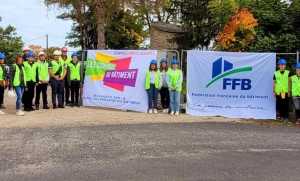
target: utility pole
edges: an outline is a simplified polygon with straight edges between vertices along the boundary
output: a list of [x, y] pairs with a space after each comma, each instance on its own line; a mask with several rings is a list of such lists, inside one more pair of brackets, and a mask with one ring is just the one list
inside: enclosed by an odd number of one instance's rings
[[46, 34], [46, 60], [48, 60], [48, 34]]

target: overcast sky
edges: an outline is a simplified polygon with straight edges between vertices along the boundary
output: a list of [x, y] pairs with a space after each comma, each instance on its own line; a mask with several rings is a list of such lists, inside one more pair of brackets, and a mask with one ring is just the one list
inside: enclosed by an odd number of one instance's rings
[[[42, 0], [1, 0], [0, 11], [0, 15], [2, 18], [2, 22], [0, 22], [0, 27], [5, 27], [9, 24], [16, 28], [17, 36], [21, 36], [24, 43], [26, 47], [32, 44], [36, 45], [40, 45], [44, 48], [46, 48], [46, 33], [49, 36], [48, 41], [48, 46], [50, 47], [54, 46], [61, 47], [65, 45], [66, 37], [68, 32], [70, 32], [72, 24], [72, 20], [65, 21], [55, 18], [62, 12], [58, 10], [47, 10]], [[78, 48], [68, 47], [69, 51], [80, 49]]]

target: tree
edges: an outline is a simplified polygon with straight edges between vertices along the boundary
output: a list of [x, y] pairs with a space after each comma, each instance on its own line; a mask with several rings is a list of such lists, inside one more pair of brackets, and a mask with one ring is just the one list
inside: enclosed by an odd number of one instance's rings
[[[15, 35], [18, 33], [14, 32], [17, 30], [13, 26], [9, 25], [8, 26], [4, 28], [5, 27], [0, 26], [0, 52], [5, 54], [7, 58], [6, 59], [8, 64], [12, 64], [14, 61], [15, 56], [21, 53], [22, 51], [23, 43], [21, 39], [22, 38]], [[0, 16], [0, 20], [1, 22], [1, 18]]]
[[254, 27], [258, 25], [257, 21], [258, 20], [253, 17], [253, 14], [249, 12], [247, 8], [243, 8], [243, 9], [239, 11], [237, 10], [236, 14], [232, 17], [232, 20], [225, 25], [223, 31], [219, 33], [217, 40], [219, 41], [220, 45], [224, 50], [237, 51], [244, 51], [245, 48], [249, 46], [252, 40], [253, 40], [256, 33]]
[[29, 45], [29, 47], [35, 55], [35, 59], [38, 60], [38, 54], [42, 51], [43, 51], [45, 50], [41, 47], [43, 46], [37, 45]]

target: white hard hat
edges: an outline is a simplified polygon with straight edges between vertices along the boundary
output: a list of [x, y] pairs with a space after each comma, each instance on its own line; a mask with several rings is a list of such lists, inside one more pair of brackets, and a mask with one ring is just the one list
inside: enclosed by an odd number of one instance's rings
[[43, 55], [44, 55], [46, 54], [42, 51], [40, 52], [39, 52], [38, 56]]
[[25, 47], [24, 46], [23, 51], [28, 50], [28, 51], [32, 51], [29, 47]]
[[8, 92], [8, 97], [11, 98], [15, 98], [17, 96], [15, 92], [16, 91], [10, 90]]
[[61, 55], [61, 52], [59, 50], [55, 50], [53, 54], [54, 55]]

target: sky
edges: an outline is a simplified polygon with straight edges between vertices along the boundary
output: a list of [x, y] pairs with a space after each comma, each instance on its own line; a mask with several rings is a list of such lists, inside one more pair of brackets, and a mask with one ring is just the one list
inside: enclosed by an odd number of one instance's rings
[[[63, 12], [57, 8], [53, 8], [50, 10], [45, 6], [43, 0], [1, 0], [0, 11], [0, 15], [2, 19], [2, 22], [0, 22], [0, 27], [6, 27], [10, 24], [12, 26], [16, 28], [17, 36], [21, 36], [26, 48], [30, 45], [39, 45], [46, 49], [46, 34], [48, 34], [48, 46], [50, 47], [54, 46], [59, 47], [65, 46], [66, 39], [67, 33], [70, 32], [73, 21], [71, 20], [64, 21], [55, 17]], [[69, 51], [75, 51], [81, 49], [79, 48], [67, 47]]]

